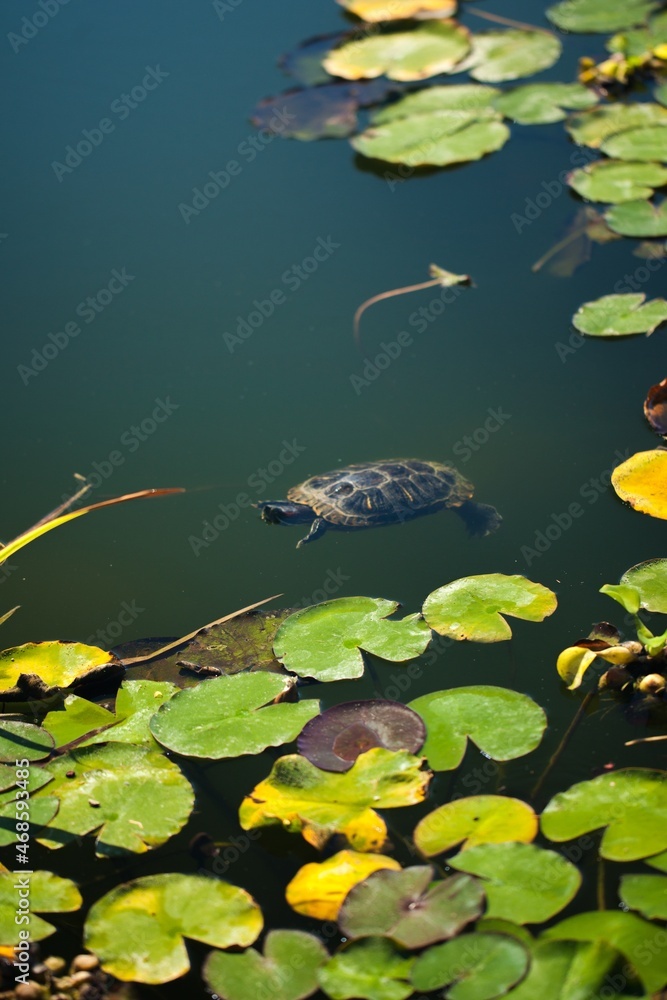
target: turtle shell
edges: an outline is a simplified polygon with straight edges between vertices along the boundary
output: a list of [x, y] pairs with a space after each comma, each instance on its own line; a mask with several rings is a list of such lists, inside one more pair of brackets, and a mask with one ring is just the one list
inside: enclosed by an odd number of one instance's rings
[[391, 460], [356, 464], [313, 477], [288, 490], [288, 499], [311, 507], [317, 515], [332, 525], [349, 528], [396, 523], [436, 511], [444, 507], [458, 507], [473, 496], [473, 486], [452, 467], [440, 463], [409, 459]]

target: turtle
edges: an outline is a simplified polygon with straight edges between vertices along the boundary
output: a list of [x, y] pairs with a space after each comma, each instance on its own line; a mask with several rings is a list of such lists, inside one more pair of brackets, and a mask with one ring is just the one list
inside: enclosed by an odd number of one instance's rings
[[497, 529], [502, 519], [494, 507], [472, 501], [474, 487], [454, 467], [434, 461], [411, 459], [391, 459], [355, 464], [314, 476], [288, 490], [286, 500], [261, 501], [256, 504], [264, 521], [270, 524], [310, 524], [310, 531], [297, 543], [298, 548], [321, 537], [326, 530], [351, 530], [398, 523], [450, 507], [460, 515], [473, 535], [484, 536]]

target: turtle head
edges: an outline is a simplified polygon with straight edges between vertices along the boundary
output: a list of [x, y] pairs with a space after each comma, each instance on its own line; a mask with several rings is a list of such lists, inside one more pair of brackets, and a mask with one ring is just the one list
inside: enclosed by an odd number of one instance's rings
[[313, 522], [316, 515], [310, 506], [287, 500], [263, 501], [255, 505], [260, 509], [262, 519], [270, 524], [278, 524], [287, 525]]

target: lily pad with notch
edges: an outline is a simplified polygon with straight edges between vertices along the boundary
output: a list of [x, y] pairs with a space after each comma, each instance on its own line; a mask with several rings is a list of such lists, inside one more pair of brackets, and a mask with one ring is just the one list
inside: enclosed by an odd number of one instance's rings
[[329, 954], [320, 940], [313, 935], [296, 930], [272, 930], [265, 937], [263, 955], [251, 947], [238, 954], [217, 951], [210, 953], [203, 966], [202, 974], [210, 989], [222, 1000], [246, 1000], [250, 997], [271, 996], [272, 1000], [304, 1000], [318, 990], [317, 970], [329, 959]]
[[[667, 122], [667, 109], [656, 103], [617, 103], [594, 108], [572, 114], [567, 120], [565, 127], [576, 143], [598, 149], [611, 136], [628, 130], [655, 126], [664, 126]], [[637, 156], [630, 156], [630, 160], [638, 160]], [[608, 155], [616, 156], [611, 151]]]
[[568, 184], [581, 196], [592, 201], [614, 203], [634, 201], [651, 197], [656, 189], [667, 183], [667, 168], [658, 163], [648, 162], [630, 162], [619, 160], [605, 160], [592, 163], [574, 171], [567, 176]]
[[659, 298], [647, 302], [645, 293], [624, 293], [607, 295], [582, 304], [572, 318], [572, 323], [578, 331], [588, 336], [601, 337], [621, 337], [644, 333], [648, 336], [659, 326], [667, 320], [667, 300]]
[[[663, 162], [667, 161], [667, 133], [665, 129], [665, 121], [661, 118], [656, 124], [626, 129], [610, 136], [601, 143], [600, 148], [607, 156], [621, 160], [646, 162], [659, 161]], [[635, 105], [640, 108], [647, 105]]]
[[0, 763], [8, 763], [23, 759], [30, 761], [37, 761], [48, 757], [54, 746], [53, 738], [45, 729], [33, 724], [10, 719], [0, 721]]
[[414, 81], [451, 71], [470, 52], [470, 34], [468, 30], [453, 20], [429, 20], [415, 23], [407, 30], [393, 30], [370, 34], [366, 33], [331, 51], [323, 61], [323, 66], [331, 75], [353, 80], [374, 78], [383, 75], [392, 80], [403, 81]]
[[[30, 765], [24, 769], [19, 769], [14, 765], [0, 764], [0, 848], [17, 842], [19, 833], [17, 829], [17, 812], [24, 812], [25, 793], [28, 793], [30, 803], [27, 834], [30, 839], [36, 838], [41, 828], [51, 821], [56, 814], [59, 806], [58, 800], [54, 797], [46, 795], [36, 799], [34, 793], [52, 780], [50, 776], [43, 767]], [[27, 778], [19, 776], [19, 770], [22, 776], [27, 772]]]
[[398, 1000], [406, 1000], [413, 994], [413, 987], [408, 980], [415, 958], [404, 956], [387, 938], [367, 938], [343, 947], [318, 972], [319, 982], [325, 993], [333, 1000]]
[[474, 34], [471, 39], [472, 50], [463, 62], [457, 67], [456, 71], [469, 70], [471, 77], [481, 82], [492, 83], [507, 81], [529, 76], [552, 66], [559, 59], [562, 49], [561, 41], [554, 35], [546, 30], [505, 29]]
[[122, 664], [113, 654], [99, 648], [76, 642], [58, 641], [46, 641], [13, 647], [0, 652], [0, 697], [5, 701], [20, 701], [45, 699], [65, 689], [70, 690], [101, 684], [123, 676], [124, 668]]
[[464, 852], [481, 845], [509, 842], [526, 843], [533, 841], [538, 831], [538, 820], [533, 810], [526, 802], [510, 797], [490, 794], [459, 798], [438, 807], [421, 819], [414, 831], [414, 843], [425, 857], [433, 857], [459, 845]]
[[[17, 883], [17, 873], [0, 866], [0, 946], [14, 946], [19, 944], [21, 930], [29, 934], [30, 941], [40, 941], [54, 933], [57, 929], [37, 914], [41, 913], [60, 913], [77, 911], [82, 903], [82, 897], [75, 882], [48, 871], [28, 871], [21, 874]], [[24, 908], [21, 902], [29, 898], [29, 908]], [[26, 947], [26, 942], [21, 940], [22, 947]]]
[[667, 200], [656, 204], [645, 198], [614, 205], [605, 213], [606, 222], [612, 230], [624, 236], [639, 237], [648, 237], [667, 236]]
[[392, 119], [384, 124], [371, 125], [366, 131], [350, 140], [354, 150], [367, 157], [394, 163], [404, 163], [413, 168], [424, 166], [444, 166], [477, 160], [502, 148], [511, 134], [499, 115], [488, 108], [481, 108], [476, 111], [443, 110]]
[[423, 952], [415, 962], [411, 978], [415, 989], [426, 992], [442, 989], [441, 996], [452, 1000], [491, 1000], [502, 995], [523, 978], [529, 965], [529, 955], [525, 947], [517, 940], [508, 936], [497, 934], [474, 932], [434, 946]]
[[298, 913], [321, 921], [337, 920], [342, 903], [353, 888], [373, 873], [382, 870], [400, 871], [401, 867], [398, 861], [386, 855], [345, 849], [321, 862], [312, 862], [301, 867], [286, 887], [285, 896], [290, 907]]

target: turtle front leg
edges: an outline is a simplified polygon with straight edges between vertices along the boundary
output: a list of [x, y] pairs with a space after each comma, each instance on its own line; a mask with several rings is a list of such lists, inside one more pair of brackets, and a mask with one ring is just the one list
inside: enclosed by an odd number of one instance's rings
[[327, 525], [323, 518], [316, 517], [313, 521], [307, 535], [299, 541], [296, 547], [299, 548], [307, 543], [315, 540], [323, 535], [327, 529]]

